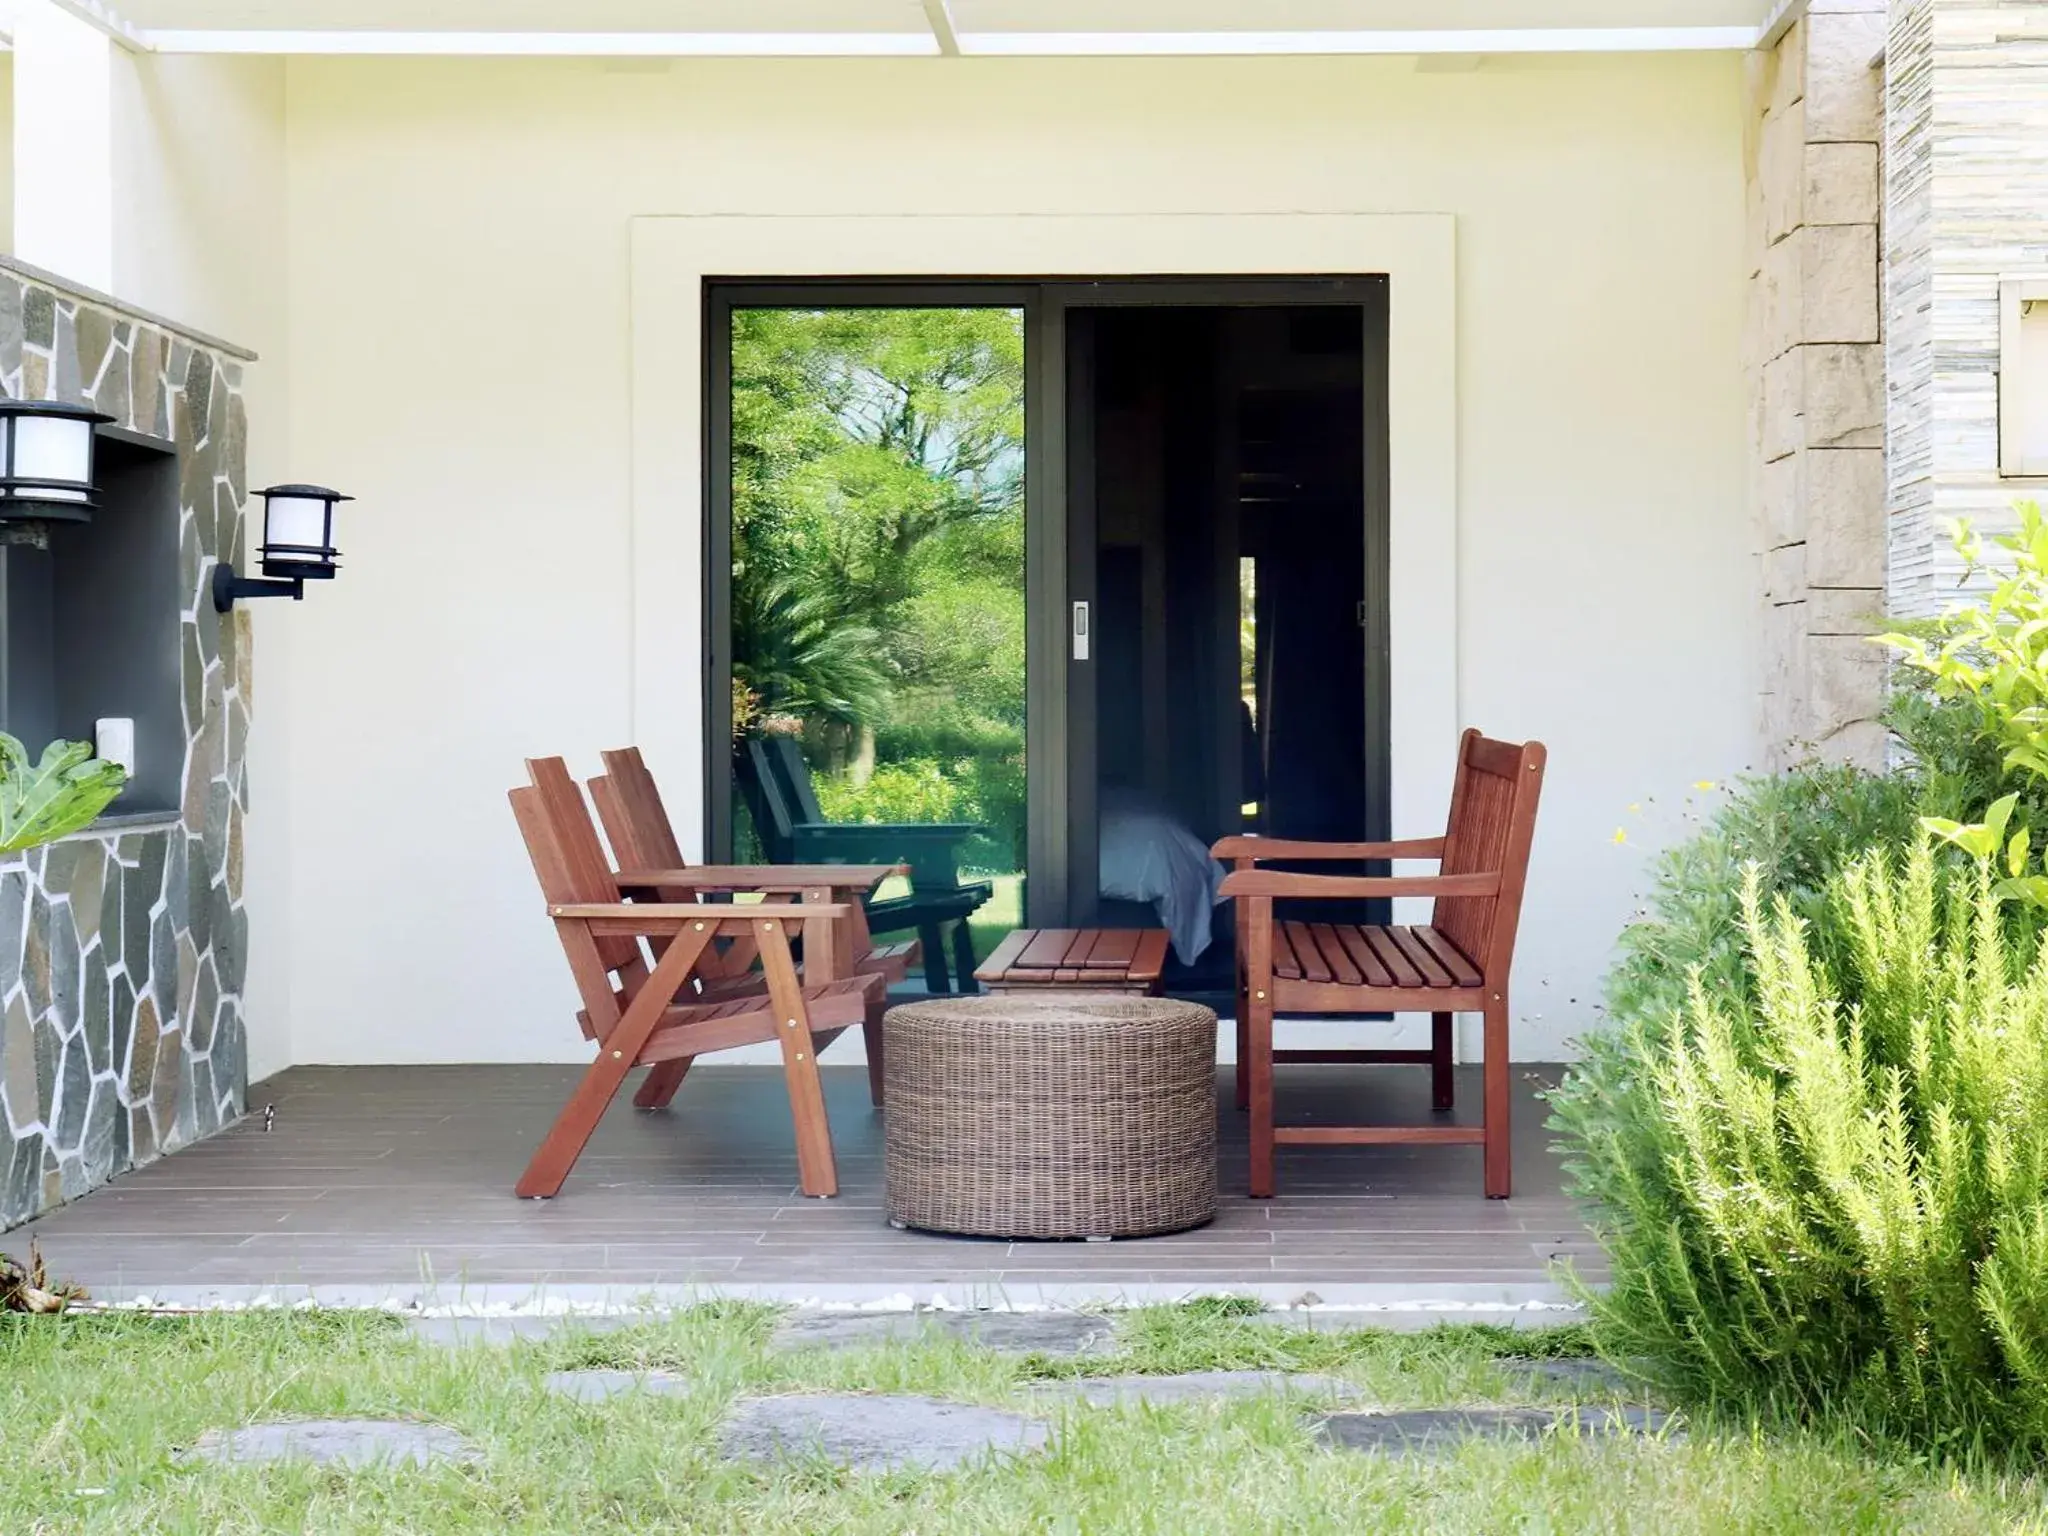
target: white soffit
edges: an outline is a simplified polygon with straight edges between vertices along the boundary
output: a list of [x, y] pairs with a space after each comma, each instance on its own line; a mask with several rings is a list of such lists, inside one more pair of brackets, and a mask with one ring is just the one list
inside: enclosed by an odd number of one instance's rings
[[1256, 0], [120, 0], [55, 0], [88, 17], [130, 47], [168, 52], [355, 55], [768, 57], [1071, 56], [1392, 55], [1740, 50], [1775, 36], [1804, 0]]

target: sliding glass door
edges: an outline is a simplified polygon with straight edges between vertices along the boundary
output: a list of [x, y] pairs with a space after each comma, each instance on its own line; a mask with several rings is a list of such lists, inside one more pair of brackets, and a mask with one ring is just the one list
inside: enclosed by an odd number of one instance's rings
[[872, 904], [878, 936], [922, 939], [929, 985], [952, 986], [1014, 926], [1164, 926], [1175, 939], [1171, 984], [1198, 992], [1228, 983], [1227, 915], [1214, 912], [1213, 838], [1237, 830], [1346, 839], [1386, 835], [1388, 797], [1386, 281], [1362, 279], [711, 283], [706, 296], [707, 784], [714, 855], [780, 862], [904, 862], [914, 868]]

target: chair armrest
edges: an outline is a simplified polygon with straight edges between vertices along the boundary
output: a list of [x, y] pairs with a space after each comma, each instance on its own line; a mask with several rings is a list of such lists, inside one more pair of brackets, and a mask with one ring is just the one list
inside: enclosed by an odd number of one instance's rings
[[909, 873], [907, 864], [830, 864], [826, 865], [693, 866], [672, 870], [621, 870], [616, 879], [622, 887], [732, 891], [797, 892], [828, 886], [836, 890], [868, 890], [890, 876]]
[[1221, 838], [1211, 849], [1212, 857], [1221, 860], [1269, 860], [1441, 859], [1445, 845], [1444, 837], [1393, 841], [1341, 843], [1288, 840], [1246, 835]]
[[803, 905], [787, 903], [763, 903], [758, 905], [650, 903], [550, 903], [547, 914], [556, 921], [589, 922], [594, 932], [607, 936], [668, 936], [690, 923], [709, 921], [727, 925], [743, 925], [766, 921], [797, 925], [816, 918], [836, 919], [849, 917], [855, 908], [842, 904]]
[[1220, 890], [1222, 896], [1252, 898], [1341, 898], [1404, 897], [1483, 898], [1499, 895], [1502, 876], [1497, 872], [1426, 876], [1342, 877], [1298, 874], [1266, 870], [1240, 869], [1226, 876]]

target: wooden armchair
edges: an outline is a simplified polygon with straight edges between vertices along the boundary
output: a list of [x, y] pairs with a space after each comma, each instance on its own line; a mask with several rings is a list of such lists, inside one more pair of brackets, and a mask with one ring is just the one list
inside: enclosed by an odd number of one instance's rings
[[[842, 920], [806, 923], [799, 975], [819, 981], [849, 975], [880, 975], [885, 986], [903, 980], [918, 951], [917, 940], [878, 946], [873, 942], [862, 905], [882, 879], [906, 872], [901, 864], [869, 864], [730, 866], [688, 865], [657, 786], [637, 747], [602, 752], [606, 773], [587, 782], [616, 865], [615, 878], [626, 897], [670, 903], [715, 900], [739, 893], [836, 906], [847, 913]], [[762, 979], [753, 970], [759, 948], [748, 938], [736, 938], [704, 960], [703, 990], [712, 995], [760, 989]], [[671, 1064], [652, 1071], [633, 1100], [638, 1108], [666, 1106], [682, 1079], [683, 1069]], [[880, 1105], [884, 1067], [880, 1030], [868, 1030], [866, 1044], [873, 1102]]]
[[[1330, 844], [1231, 836], [1215, 844], [1213, 855], [1234, 865], [1221, 890], [1236, 901], [1238, 960], [1238, 1102], [1251, 1112], [1250, 1194], [1259, 1199], [1275, 1194], [1275, 1145], [1482, 1143], [1485, 1193], [1495, 1199], [1511, 1194], [1508, 1043], [1509, 978], [1546, 755], [1541, 743], [1509, 744], [1467, 731], [1462, 738], [1447, 830], [1444, 837], [1401, 842]], [[1432, 1069], [1435, 1107], [1453, 1107], [1452, 1022], [1458, 1011], [1480, 1012], [1484, 1020], [1484, 1126], [1275, 1126], [1272, 1071], [1277, 1060], [1350, 1061], [1428, 1064]], [[1274, 1050], [1273, 1025], [1275, 1014], [1431, 1013], [1433, 1044], [1429, 1050]], [[1431, 922], [1419, 927], [1275, 920], [1274, 901], [1426, 896], [1436, 898]], [[1337, 877], [1259, 869], [1260, 861], [1377, 860], [1439, 859], [1437, 876]]]
[[909, 894], [865, 902], [868, 925], [874, 933], [918, 932], [928, 992], [939, 995], [951, 990], [942, 928], [952, 923], [953, 963], [961, 992], [978, 991], [967, 919], [992, 897], [994, 887], [988, 881], [961, 881], [957, 864], [958, 845], [985, 829], [975, 824], [837, 823], [825, 821], [797, 742], [786, 736], [753, 736], [740, 743], [735, 756], [736, 783], [770, 860], [777, 864], [901, 861], [909, 866]]
[[[806, 1195], [822, 1197], [837, 1193], [836, 1169], [815, 1056], [847, 1027], [861, 1023], [878, 1036], [885, 984], [878, 974], [799, 979], [789, 938], [806, 925], [846, 919], [848, 908], [831, 904], [778, 902], [745, 905], [624, 902], [581, 793], [557, 758], [529, 762], [533, 785], [513, 790], [509, 798], [582, 1001], [577, 1023], [599, 1051], [515, 1188], [522, 1197], [552, 1197], [560, 1187], [629, 1072], [642, 1066], [681, 1072], [699, 1055], [772, 1040], [779, 1044], [792, 1109], [801, 1186]], [[754, 945], [761, 967], [761, 987], [738, 996], [707, 997], [701, 988], [706, 957], [726, 940]]]

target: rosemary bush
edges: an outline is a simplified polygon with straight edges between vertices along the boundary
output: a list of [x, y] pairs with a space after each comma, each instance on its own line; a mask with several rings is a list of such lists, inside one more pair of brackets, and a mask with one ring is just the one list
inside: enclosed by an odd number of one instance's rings
[[1622, 1136], [1566, 1125], [1578, 1181], [1596, 1198], [1615, 1283], [1593, 1303], [1603, 1349], [1649, 1366], [1669, 1387], [1696, 1397], [1847, 1416], [1873, 1433], [1926, 1445], [2033, 1451], [2048, 1448], [2048, 952], [2010, 932], [1989, 864], [1944, 864], [1924, 838], [1906, 852], [1870, 851], [1826, 882], [1822, 907], [1842, 945], [1828, 964], [1789, 895], [1765, 898], [1761, 870], [1752, 867], [1742, 887], [1740, 929], [1754, 985], [1728, 988], [1696, 975], [1683, 1006], [1661, 1029], [1640, 1017], [1624, 1025], [1644, 1109]]

